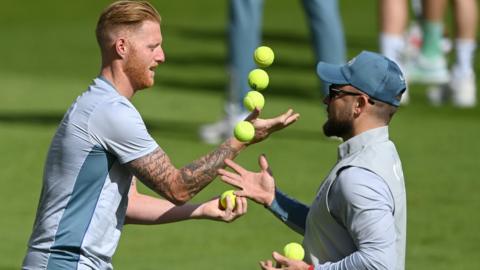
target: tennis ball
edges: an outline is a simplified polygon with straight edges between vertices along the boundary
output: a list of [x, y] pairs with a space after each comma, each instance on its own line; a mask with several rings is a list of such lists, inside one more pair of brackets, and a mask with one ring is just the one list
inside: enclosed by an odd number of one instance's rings
[[254, 126], [249, 122], [247, 121], [241, 121], [235, 126], [234, 130], [234, 134], [235, 138], [242, 142], [247, 142], [253, 139], [255, 132]]
[[300, 244], [293, 242], [291, 242], [284, 247], [284, 256], [290, 259], [297, 260], [303, 260], [304, 256], [305, 253], [303, 248]]
[[223, 192], [220, 197], [220, 204], [222, 208], [222, 209], [226, 209], [227, 205], [227, 201], [226, 200], [228, 199], [233, 207], [234, 208], [235, 208], [236, 200], [236, 195], [234, 194], [234, 190], [228, 190], [224, 192]]
[[273, 63], [274, 59], [274, 54], [271, 48], [266, 46], [262, 46], [257, 48], [254, 52], [254, 60], [256, 64], [260, 67], [264, 68], [269, 66]]
[[254, 69], [249, 73], [248, 78], [248, 82], [249, 84], [252, 89], [260, 91], [264, 89], [268, 86], [269, 82], [269, 78], [268, 73], [261, 69]]
[[264, 97], [260, 92], [256, 91], [249, 91], [245, 97], [244, 96], [243, 102], [244, 106], [250, 111], [252, 111], [256, 108], [260, 109], [260, 110], [264, 107], [265, 101]]

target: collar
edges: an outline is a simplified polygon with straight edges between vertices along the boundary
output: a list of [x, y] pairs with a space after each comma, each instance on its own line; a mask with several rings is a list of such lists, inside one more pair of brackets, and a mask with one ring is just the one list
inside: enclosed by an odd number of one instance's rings
[[113, 90], [114, 91], [118, 93], [118, 92], [112, 83], [105, 78], [105, 77], [101, 75], [94, 79], [95, 86], [96, 85], [101, 88], [104, 89], [111, 91]]
[[389, 139], [388, 130], [388, 126], [381, 127], [375, 128], [364, 132], [351, 138], [345, 142], [339, 145], [338, 150], [338, 154], [339, 160], [343, 159], [352, 154], [361, 150], [366, 146], [381, 142], [388, 141]]

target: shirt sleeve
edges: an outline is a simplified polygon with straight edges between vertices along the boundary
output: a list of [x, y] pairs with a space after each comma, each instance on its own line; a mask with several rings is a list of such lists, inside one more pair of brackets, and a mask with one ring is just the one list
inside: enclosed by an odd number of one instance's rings
[[394, 269], [397, 257], [395, 249], [395, 241], [396, 237], [393, 211], [394, 213], [394, 201], [389, 188], [385, 181], [378, 175], [368, 170], [356, 167], [349, 167], [341, 172], [332, 186], [328, 195], [329, 206], [333, 217], [348, 230], [354, 242], [357, 247], [357, 251], [337, 262], [328, 262], [316, 267], [315, 270], [323, 270], [364, 269]]
[[299, 234], [304, 235], [305, 231], [306, 218], [309, 211], [309, 207], [302, 203], [296, 200], [289, 197], [285, 194], [280, 191], [281, 190], [275, 189], [275, 197], [272, 203], [268, 209], [278, 218], [288, 226]]
[[125, 101], [119, 101], [113, 102], [100, 107], [92, 115], [89, 124], [90, 133], [93, 139], [97, 143], [109, 152], [115, 155], [121, 164], [126, 163], [150, 153], [154, 150], [159, 147], [155, 140], [150, 136], [140, 115], [133, 105]]

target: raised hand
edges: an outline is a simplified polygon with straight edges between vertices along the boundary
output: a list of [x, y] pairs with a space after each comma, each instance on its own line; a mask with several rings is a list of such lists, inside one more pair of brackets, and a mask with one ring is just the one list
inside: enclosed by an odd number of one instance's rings
[[276, 131], [280, 130], [292, 124], [299, 118], [299, 114], [290, 109], [286, 112], [274, 118], [268, 119], [264, 119], [258, 118], [260, 112], [256, 107], [252, 112], [245, 120], [251, 122], [255, 128], [255, 135], [253, 139], [248, 143], [251, 144], [257, 143], [264, 140], [271, 134]]
[[264, 155], [260, 155], [259, 160], [259, 164], [261, 169], [260, 172], [252, 172], [245, 169], [233, 161], [228, 159], [225, 160], [226, 165], [234, 170], [234, 173], [223, 169], [219, 169], [218, 172], [224, 182], [239, 188], [239, 190], [234, 193], [238, 196], [244, 196], [249, 198], [260, 204], [267, 206], [270, 206], [275, 196], [275, 182], [270, 169], [266, 158]]

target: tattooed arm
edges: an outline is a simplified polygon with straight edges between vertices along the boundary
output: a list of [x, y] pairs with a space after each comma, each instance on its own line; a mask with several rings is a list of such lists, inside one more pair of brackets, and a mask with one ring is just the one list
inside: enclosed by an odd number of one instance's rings
[[242, 143], [233, 138], [229, 139], [212, 152], [191, 163], [180, 169], [175, 168], [172, 164], [167, 154], [160, 149], [156, 149], [152, 153], [132, 161], [126, 164], [135, 176], [150, 188], [171, 202], [177, 204], [183, 204], [189, 200], [207, 185], [216, 177], [218, 169], [225, 167], [224, 159], [232, 159], [237, 156], [240, 151], [248, 145], [260, 142], [266, 139], [271, 134], [286, 127], [298, 120], [299, 114], [290, 109], [288, 111], [274, 118], [268, 119], [263, 119], [257, 118], [260, 111], [254, 110], [245, 120], [252, 122], [255, 128], [255, 137], [249, 143]]
[[225, 167], [224, 159], [233, 159], [246, 145], [234, 139], [229, 139], [217, 148], [217, 149], [180, 169], [175, 168], [166, 153], [159, 148], [147, 155], [127, 163], [128, 168], [132, 171], [135, 176], [139, 179], [147, 186], [171, 202], [177, 204], [183, 204], [189, 200], [207, 185], [216, 177], [218, 169]]

